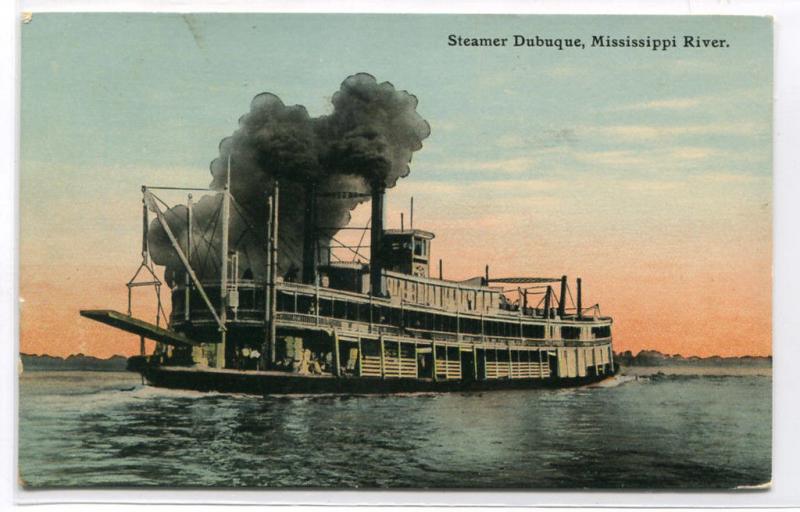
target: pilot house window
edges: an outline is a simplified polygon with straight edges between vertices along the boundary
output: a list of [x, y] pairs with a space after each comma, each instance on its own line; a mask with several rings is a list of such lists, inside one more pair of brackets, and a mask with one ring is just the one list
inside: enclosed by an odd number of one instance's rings
[[592, 327], [592, 334], [594, 338], [607, 338], [611, 336], [611, 330], [610, 326], [602, 326], [598, 327]]

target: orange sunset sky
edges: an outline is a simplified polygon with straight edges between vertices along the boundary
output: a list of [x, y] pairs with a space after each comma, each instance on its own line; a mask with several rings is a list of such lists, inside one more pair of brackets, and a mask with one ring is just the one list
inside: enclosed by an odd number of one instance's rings
[[[363, 70], [419, 97], [418, 112], [431, 124], [431, 134], [411, 162], [411, 173], [387, 194], [388, 227], [397, 227], [413, 195], [415, 227], [436, 232], [431, 258], [443, 260], [446, 279], [463, 279], [481, 274], [488, 263], [493, 276], [567, 276], [583, 278], [585, 305], [599, 303], [603, 314], [613, 316], [615, 351], [650, 349], [686, 355], [771, 355], [772, 172], [772, 31], [769, 19], [648, 17], [636, 21], [623, 17], [438, 17], [239, 15], [36, 15], [22, 30], [22, 95], [20, 201], [20, 351], [64, 356], [79, 352], [103, 357], [138, 353], [138, 338], [79, 317], [80, 308], [126, 309], [126, 283], [140, 263], [141, 185], [208, 186], [208, 164], [216, 155], [219, 141], [233, 132], [254, 95], [269, 90], [289, 104], [304, 104], [312, 116], [330, 112], [330, 96], [348, 75]], [[593, 33], [670, 35], [702, 31], [733, 41], [725, 51], [676, 48], [669, 51], [588, 48], [584, 50], [448, 48], [447, 34], [568, 34], [590, 40]], [[153, 320], [152, 291], [136, 291], [134, 313]], [[363, 225], [369, 214], [368, 203], [354, 211], [353, 225]], [[175, 203], [186, 197], [165, 195]]]

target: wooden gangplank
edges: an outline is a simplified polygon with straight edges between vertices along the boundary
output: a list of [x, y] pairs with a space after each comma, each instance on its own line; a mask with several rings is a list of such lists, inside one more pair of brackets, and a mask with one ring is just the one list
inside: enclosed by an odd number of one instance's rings
[[114, 310], [81, 310], [79, 315], [93, 320], [148, 339], [175, 346], [199, 346], [201, 343], [174, 331], [157, 326], [153, 324]]

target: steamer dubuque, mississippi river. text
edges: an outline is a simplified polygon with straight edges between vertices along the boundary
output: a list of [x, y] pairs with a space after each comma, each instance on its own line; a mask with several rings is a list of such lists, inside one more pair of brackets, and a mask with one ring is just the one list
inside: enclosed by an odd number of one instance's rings
[[[663, 51], [680, 47], [693, 49], [708, 48], [729, 48], [730, 44], [726, 39], [710, 38], [697, 35], [686, 35], [661, 38], [649, 36], [641, 37], [626, 36], [622, 37], [614, 37], [607, 35], [592, 35], [588, 46], [592, 48], [638, 48]], [[451, 34], [447, 36], [447, 45], [461, 47], [517, 47], [550, 48], [559, 50], [572, 49], [586, 49], [587, 45], [585, 39], [569, 37], [565, 38], [553, 37], [515, 35], [508, 37], [476, 37]]]

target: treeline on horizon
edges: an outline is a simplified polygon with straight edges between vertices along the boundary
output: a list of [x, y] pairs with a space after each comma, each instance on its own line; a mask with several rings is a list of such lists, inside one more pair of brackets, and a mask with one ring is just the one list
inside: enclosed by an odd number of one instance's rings
[[655, 350], [641, 350], [635, 356], [630, 350], [614, 354], [615, 362], [622, 366], [724, 366], [728, 367], [737, 366], [748, 366], [771, 367], [772, 363], [772, 356], [753, 356], [749, 355], [741, 356], [724, 357], [715, 355], [707, 357], [674, 355], [665, 354]]
[[105, 359], [85, 355], [81, 353], [71, 355], [65, 358], [45, 354], [39, 355], [20, 353], [20, 357], [24, 371], [126, 371], [127, 356], [115, 355]]
[[[712, 356], [708, 357], [673, 355], [665, 354], [655, 350], [641, 350], [635, 356], [630, 350], [615, 354], [616, 363], [623, 366], [749, 366], [772, 367], [772, 356], [748, 356], [730, 357]], [[80, 353], [71, 355], [66, 358], [44, 354], [40, 355], [20, 353], [21, 362], [25, 371], [126, 371], [127, 356], [117, 355], [104, 359]]]

